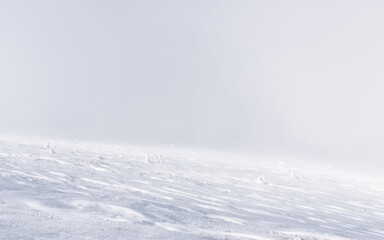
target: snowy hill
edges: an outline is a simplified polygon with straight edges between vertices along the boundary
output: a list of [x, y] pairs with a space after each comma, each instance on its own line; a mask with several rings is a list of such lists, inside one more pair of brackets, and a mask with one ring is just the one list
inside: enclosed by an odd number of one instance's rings
[[2, 137], [0, 143], [0, 240], [23, 239], [200, 239], [291, 239], [300, 240], [341, 239], [384, 239], [384, 195], [383, 182], [373, 179], [366, 179], [341, 174], [335, 170], [331, 169], [293, 167], [286, 163], [258, 159], [252, 163], [241, 163], [232, 157], [231, 161], [222, 160], [222, 155], [183, 149], [139, 147], [56, 141], [47, 141], [42, 139]]

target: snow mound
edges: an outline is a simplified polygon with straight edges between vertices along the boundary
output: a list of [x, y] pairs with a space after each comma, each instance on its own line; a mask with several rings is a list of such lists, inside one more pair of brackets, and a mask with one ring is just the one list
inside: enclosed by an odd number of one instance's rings
[[41, 140], [1, 138], [0, 145], [0, 239], [179, 239], [294, 239], [309, 240], [332, 239], [338, 240], [351, 239], [384, 239], [384, 184], [378, 180], [336, 175], [334, 169], [292, 169], [288, 163], [259, 161], [248, 164], [229, 163], [201, 152], [171, 148], [157, 148], [78, 143], [61, 141], [47, 143]]

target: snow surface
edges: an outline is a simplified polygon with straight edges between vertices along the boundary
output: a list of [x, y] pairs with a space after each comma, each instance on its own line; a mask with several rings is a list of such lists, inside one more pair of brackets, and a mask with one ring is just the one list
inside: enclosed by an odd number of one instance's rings
[[297, 167], [289, 164], [255, 158], [253, 162], [245, 163], [233, 156], [226, 156], [233, 161], [223, 160], [222, 155], [187, 149], [142, 147], [59, 141], [47, 143], [45, 139], [8, 137], [0, 137], [0, 239], [152, 239], [276, 239], [312, 240], [329, 239], [342, 240], [349, 239], [384, 240], [384, 186], [381, 180], [364, 178], [342, 174], [334, 169]]

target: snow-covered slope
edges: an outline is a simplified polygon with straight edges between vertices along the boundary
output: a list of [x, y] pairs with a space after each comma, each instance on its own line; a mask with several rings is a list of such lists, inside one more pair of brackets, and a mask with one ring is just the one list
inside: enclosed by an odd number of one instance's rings
[[307, 239], [354, 239], [375, 240], [384, 239], [384, 198], [383, 181], [342, 175], [331, 169], [311, 168], [294, 168], [288, 164], [258, 159], [251, 164], [239, 163], [234, 155], [230, 164], [220, 159], [222, 155], [171, 148], [155, 148], [94, 144], [59, 141], [49, 143], [41, 139], [3, 137], [0, 142], [0, 239], [170, 239]]

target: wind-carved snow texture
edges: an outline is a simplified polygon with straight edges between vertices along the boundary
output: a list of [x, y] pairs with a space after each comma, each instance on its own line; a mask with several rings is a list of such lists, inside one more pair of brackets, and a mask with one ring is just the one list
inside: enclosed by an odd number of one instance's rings
[[281, 163], [257, 161], [252, 164], [229, 164], [202, 153], [186, 150], [115, 146], [59, 142], [54, 144], [3, 139], [0, 144], [0, 239], [8, 240], [17, 239], [202, 239], [287, 239], [304, 240], [327, 239], [364, 239], [375, 240], [384, 239], [384, 200], [383, 183], [378, 180], [357, 178], [344, 175], [336, 175], [333, 169], [304, 170], [300, 171]]

